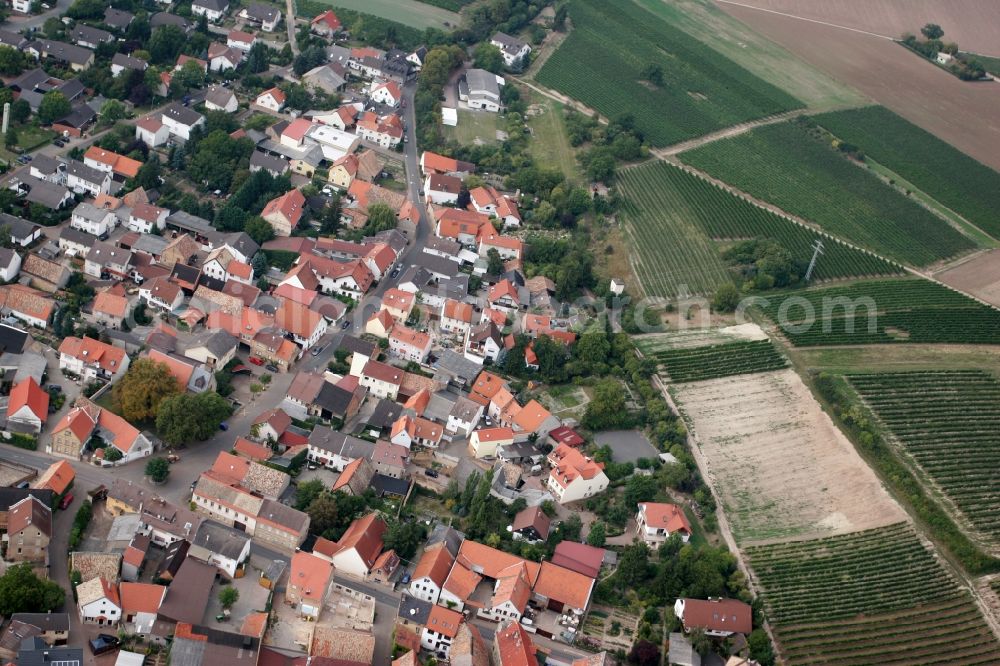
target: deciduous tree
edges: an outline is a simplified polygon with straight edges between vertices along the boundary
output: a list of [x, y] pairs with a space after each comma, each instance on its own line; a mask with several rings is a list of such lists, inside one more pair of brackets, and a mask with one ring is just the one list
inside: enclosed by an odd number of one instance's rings
[[65, 592], [57, 582], [42, 579], [35, 575], [29, 562], [8, 567], [4, 575], [0, 577], [0, 615], [7, 617], [15, 613], [35, 612], [44, 613], [61, 608], [65, 600]]
[[147, 358], [140, 358], [131, 364], [125, 376], [113, 386], [113, 397], [121, 411], [121, 415], [130, 422], [148, 421], [156, 418], [160, 405], [166, 398], [180, 393], [183, 389], [166, 364]]

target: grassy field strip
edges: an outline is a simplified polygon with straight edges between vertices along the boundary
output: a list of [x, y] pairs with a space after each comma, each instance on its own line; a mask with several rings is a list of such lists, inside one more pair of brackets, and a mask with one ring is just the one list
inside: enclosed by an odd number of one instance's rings
[[335, 9], [339, 7], [380, 17], [394, 21], [420, 29], [432, 28], [445, 29], [452, 29], [460, 24], [461, 18], [457, 13], [415, 0], [317, 0], [317, 2], [329, 5]]
[[529, 143], [529, 152], [541, 163], [555, 163], [571, 183], [583, 183], [583, 178], [580, 172], [575, 148], [569, 143], [564, 120], [565, 106], [532, 90], [523, 84], [519, 88], [523, 98], [532, 106], [537, 106], [542, 112], [527, 116], [527, 123], [532, 132], [532, 139]]
[[[778, 88], [762, 80], [654, 14], [633, 3], [607, 3], [600, 0], [572, 0], [570, 6], [571, 32], [535, 76], [537, 82], [567, 95], [611, 118], [627, 113], [634, 116], [636, 125], [652, 146], [668, 145], [746, 121], [802, 107], [802, 103]], [[649, 81], [648, 66], [656, 67], [663, 81]]]
[[815, 223], [831, 233], [908, 264], [922, 266], [966, 252], [974, 248], [974, 243], [927, 210], [863, 170], [856, 168], [818, 136], [821, 132], [796, 121], [762, 127], [734, 138], [719, 141], [679, 155], [681, 160], [761, 200], [769, 202], [792, 214]]
[[812, 109], [821, 110], [864, 105], [868, 100], [863, 95], [825, 74], [720, 10], [711, 2], [704, 0], [633, 0], [639, 5], [704, 43], [763, 80], [771, 82]]
[[1000, 348], [988, 346], [972, 347], [965, 345], [946, 345], [895, 344], [890, 346], [879, 345], [851, 347], [813, 348], [794, 348], [789, 353], [802, 367], [821, 370], [834, 374], [857, 373], [877, 371], [895, 372], [916, 370], [983, 369], [1000, 376]]
[[1000, 647], [966, 589], [962, 589], [921, 542], [908, 522], [886, 527], [815, 540], [746, 548], [751, 566], [763, 591], [762, 595], [784, 659], [794, 666], [802, 664], [994, 664], [1000, 662]]
[[767, 336], [755, 323], [729, 327], [706, 329], [699, 328], [695, 329], [643, 335], [633, 337], [634, 342], [644, 354], [652, 356], [661, 351], [667, 350], [697, 347], [730, 342], [768, 340]]
[[1000, 383], [993, 375], [977, 370], [958, 370], [848, 375], [847, 379], [916, 465], [958, 510], [966, 522], [994, 546], [1000, 545]]

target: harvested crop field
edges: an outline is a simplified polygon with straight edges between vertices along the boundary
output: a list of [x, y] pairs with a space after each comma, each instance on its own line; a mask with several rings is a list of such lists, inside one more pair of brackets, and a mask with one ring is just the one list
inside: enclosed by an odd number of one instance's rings
[[827, 536], [888, 525], [905, 519], [905, 513], [885, 491], [869, 467], [823, 411], [795, 371], [787, 370], [717, 379], [671, 387], [672, 394], [707, 463], [707, 471], [717, 491], [736, 540], [741, 545], [791, 539]]
[[[987, 55], [1000, 55], [1000, 4], [992, 0], [894, 0], [735, 0], [740, 5], [770, 10], [808, 19], [866, 31], [897, 39], [905, 32], [917, 33], [925, 23], [937, 23], [945, 30], [945, 41], [958, 43], [963, 49]], [[722, 0], [722, 6], [730, 3]]]
[[1000, 250], [991, 250], [934, 275], [936, 279], [950, 286], [972, 295], [995, 306], [1000, 307]]
[[[826, 73], [854, 87], [915, 124], [932, 133], [985, 164], [1000, 170], [1000, 124], [987, 120], [994, 117], [1000, 102], [1000, 83], [967, 83], [914, 55], [888, 39], [762, 11], [750, 7], [720, 2], [719, 7]], [[1000, 30], [1000, 22], [991, 21], [991, 30]], [[959, 34], [946, 34], [946, 39], [959, 39]], [[988, 0], [980, 0], [978, 6], [985, 7], [990, 4]], [[821, 6], [820, 0], [811, 0], [810, 4]]]

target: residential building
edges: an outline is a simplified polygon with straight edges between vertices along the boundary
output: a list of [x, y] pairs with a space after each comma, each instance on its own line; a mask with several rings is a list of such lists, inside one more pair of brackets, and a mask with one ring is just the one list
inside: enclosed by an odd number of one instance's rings
[[197, 16], [204, 15], [209, 21], [216, 22], [222, 18], [228, 9], [228, 0], [193, 0], [191, 7], [191, 13]]
[[295, 343], [301, 346], [303, 350], [307, 350], [317, 343], [326, 331], [328, 326], [326, 319], [319, 313], [293, 301], [285, 300], [279, 307], [275, 314], [275, 326], [291, 335]]
[[286, 102], [286, 96], [284, 92], [277, 88], [271, 88], [256, 97], [254, 103], [258, 106], [278, 114], [283, 109]]
[[648, 502], [638, 503], [638, 512], [636, 516], [636, 533], [646, 544], [655, 549], [676, 533], [684, 543], [688, 542], [692, 533], [691, 526], [682, 508], [674, 504]]
[[703, 630], [707, 636], [724, 638], [737, 633], [749, 635], [753, 629], [752, 610], [748, 604], [734, 599], [710, 598], [706, 600], [686, 598], [680, 598], [675, 601], [674, 612], [677, 619], [681, 621], [685, 634], [696, 629]]
[[103, 209], [99, 209], [88, 203], [80, 203], [73, 211], [71, 219], [71, 227], [94, 236], [106, 236], [116, 227], [118, 219], [114, 212]]
[[[161, 121], [170, 135], [185, 141], [189, 139], [191, 132], [195, 127], [204, 125], [206, 117], [191, 108], [183, 106], [180, 102], [176, 102], [162, 111], [161, 116]], [[212, 2], [215, 0], [203, 0], [207, 2]]]
[[409, 317], [415, 304], [415, 295], [394, 287], [387, 290], [383, 295], [381, 300], [380, 309], [388, 311], [391, 316], [396, 320], [404, 323]]
[[434, 653], [441, 659], [448, 659], [452, 643], [464, 618], [460, 612], [442, 606], [436, 605], [430, 611], [428, 619], [421, 632], [421, 647]]
[[531, 52], [531, 48], [527, 43], [501, 32], [497, 32], [490, 38], [490, 43], [500, 49], [506, 68], [519, 68], [523, 66], [524, 60]]
[[428, 176], [432, 174], [439, 174], [453, 176], [463, 179], [467, 176], [476, 172], [476, 166], [471, 163], [458, 160], [425, 150], [421, 155], [420, 160], [420, 164], [421, 170], [424, 176]]
[[[207, 54], [210, 70], [216, 72], [221, 72], [238, 67], [244, 56], [244, 52], [240, 50], [218, 42], [214, 42], [209, 45]], [[208, 106], [208, 97], [206, 97], [206, 106]]]
[[462, 302], [452, 299], [446, 299], [443, 304], [440, 313], [440, 328], [445, 332], [461, 335], [463, 338], [468, 334], [472, 327], [474, 313], [474, 309], [471, 304]]
[[409, 448], [392, 443], [386, 440], [381, 439], [376, 442], [372, 455], [371, 460], [377, 473], [391, 478], [401, 479], [406, 477], [409, 458]]
[[472, 400], [465, 397], [458, 397], [448, 415], [446, 430], [451, 433], [467, 436], [473, 432], [483, 415], [484, 406]]
[[149, 234], [153, 233], [153, 228], [163, 231], [166, 225], [166, 219], [170, 213], [168, 209], [158, 207], [148, 203], [139, 203], [131, 208], [129, 215], [128, 228], [132, 231]]
[[273, 5], [258, 3], [254, 3], [244, 8], [239, 12], [239, 17], [260, 27], [263, 32], [273, 32], [281, 20], [282, 15], [280, 10]]
[[118, 624], [122, 616], [122, 609], [117, 585], [100, 577], [81, 582], [77, 587], [77, 604], [81, 619], [84, 624], [96, 624], [100, 626], [113, 626]]
[[431, 338], [428, 334], [407, 327], [401, 324], [395, 324], [388, 335], [390, 353], [405, 360], [420, 363], [425, 361], [430, 352], [431, 344]]
[[218, 85], [212, 85], [206, 92], [205, 105], [207, 109], [225, 111], [231, 113], [235, 112], [239, 107], [237, 99], [234, 93], [229, 88]]
[[396, 399], [405, 374], [403, 370], [374, 360], [369, 360], [364, 365], [359, 374], [360, 384], [368, 389], [375, 397], [380, 398]]
[[48, 416], [50, 394], [42, 389], [33, 377], [27, 377], [14, 385], [10, 392], [6, 411], [7, 429], [12, 431], [19, 432], [39, 433]]
[[301, 616], [313, 619], [318, 618], [329, 596], [333, 582], [334, 566], [330, 561], [307, 552], [300, 551], [295, 553], [291, 559], [289, 575], [285, 593], [285, 603], [296, 607]]
[[336, 548], [331, 557], [331, 561], [339, 574], [362, 580], [367, 577], [383, 549], [383, 536], [388, 528], [385, 522], [374, 512], [352, 522], [345, 533], [336, 544]]
[[563, 504], [584, 499], [603, 492], [609, 484], [609, 480], [603, 470], [605, 465], [595, 461], [574, 448], [561, 445], [549, 454], [548, 461], [552, 468], [546, 484], [547, 489]]
[[130, 361], [124, 350], [88, 337], [78, 338], [70, 336], [64, 339], [58, 348], [60, 369], [68, 371], [88, 381], [94, 380], [115, 381], [127, 371]]
[[7, 514], [7, 532], [5, 537], [6, 549], [6, 561], [14, 563], [29, 562], [49, 566], [49, 545], [52, 535], [53, 522], [51, 508], [35, 496], [28, 496], [9, 507]]
[[168, 278], [161, 276], [141, 283], [138, 296], [153, 308], [169, 312], [177, 310], [184, 303], [184, 294], [180, 286]]
[[167, 593], [167, 587], [151, 583], [123, 582], [119, 586], [119, 592], [122, 614], [121, 619], [128, 633], [147, 637], [152, 633], [159, 609]]
[[528, 632], [517, 620], [502, 625], [495, 635], [491, 654], [491, 663], [496, 666], [538, 666], [535, 647]]
[[523, 540], [533, 543], [541, 542], [548, 538], [551, 520], [542, 510], [540, 506], [526, 508], [516, 514], [511, 525], [512, 536], [516, 539]]
[[84, 266], [84, 273], [93, 277], [101, 279], [109, 279], [124, 280], [130, 277], [132, 262], [132, 253], [108, 242], [97, 242], [92, 245], [86, 256]]
[[444, 543], [438, 543], [425, 549], [412, 574], [408, 590], [413, 597], [435, 604], [438, 602], [442, 589], [454, 562], [454, 557]]
[[372, 102], [383, 105], [393, 107], [398, 107], [403, 98], [402, 90], [399, 84], [393, 80], [380, 83], [372, 82], [369, 94], [369, 98]]
[[84, 155], [84, 165], [112, 174], [122, 180], [133, 178], [137, 175], [142, 163], [138, 161], [94, 145], [90, 147]]
[[327, 10], [312, 19], [311, 24], [311, 31], [316, 34], [327, 37], [331, 37], [339, 33], [342, 29], [341, 22], [332, 10]]
[[166, 124], [162, 121], [162, 115], [150, 115], [139, 120], [136, 124], [135, 138], [142, 141], [149, 147], [154, 148], [166, 144], [170, 136], [170, 130]]
[[79, 195], [88, 195], [94, 197], [109, 193], [112, 179], [110, 173], [95, 169], [75, 160], [70, 160], [66, 167], [66, 187]]
[[309, 436], [307, 455], [309, 461], [327, 467], [336, 471], [342, 472], [348, 464], [359, 458], [370, 458], [374, 447], [372, 443], [322, 425], [316, 425]]
[[457, 202], [459, 194], [464, 187], [462, 181], [458, 178], [450, 176], [433, 173], [426, 177], [423, 188], [425, 200], [429, 203], [440, 205], [448, 204], [453, 205]]
[[254, 34], [238, 30], [230, 30], [227, 36], [227, 46], [247, 53], [253, 46], [257, 40]]
[[102, 326], [115, 330], [121, 329], [124, 322], [131, 315], [132, 307], [128, 298], [110, 290], [105, 290], [97, 294], [93, 302], [92, 308], [94, 322]]
[[277, 236], [290, 236], [293, 229], [297, 227], [302, 218], [305, 204], [305, 198], [299, 190], [294, 189], [266, 203], [261, 215], [273, 228]]
[[496, 427], [474, 430], [469, 436], [469, 446], [474, 456], [478, 458], [491, 458], [497, 456], [497, 449], [502, 446], [508, 446], [513, 444], [514, 440], [513, 430], [507, 427]]
[[237, 572], [248, 559], [250, 553], [251, 539], [246, 533], [225, 525], [209, 520], [204, 520], [200, 525], [190, 542], [189, 556], [215, 566], [230, 578], [236, 577]]

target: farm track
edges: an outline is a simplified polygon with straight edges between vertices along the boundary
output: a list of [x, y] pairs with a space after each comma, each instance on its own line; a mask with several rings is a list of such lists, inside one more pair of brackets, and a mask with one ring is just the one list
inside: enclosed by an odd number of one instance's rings
[[811, 113], [810, 109], [798, 109], [735, 125], [692, 139], [661, 148], [654, 148], [650, 150], [651, 154], [665, 160], [680, 153], [697, 148], [716, 141], [737, 136], [756, 128], [781, 122]]

